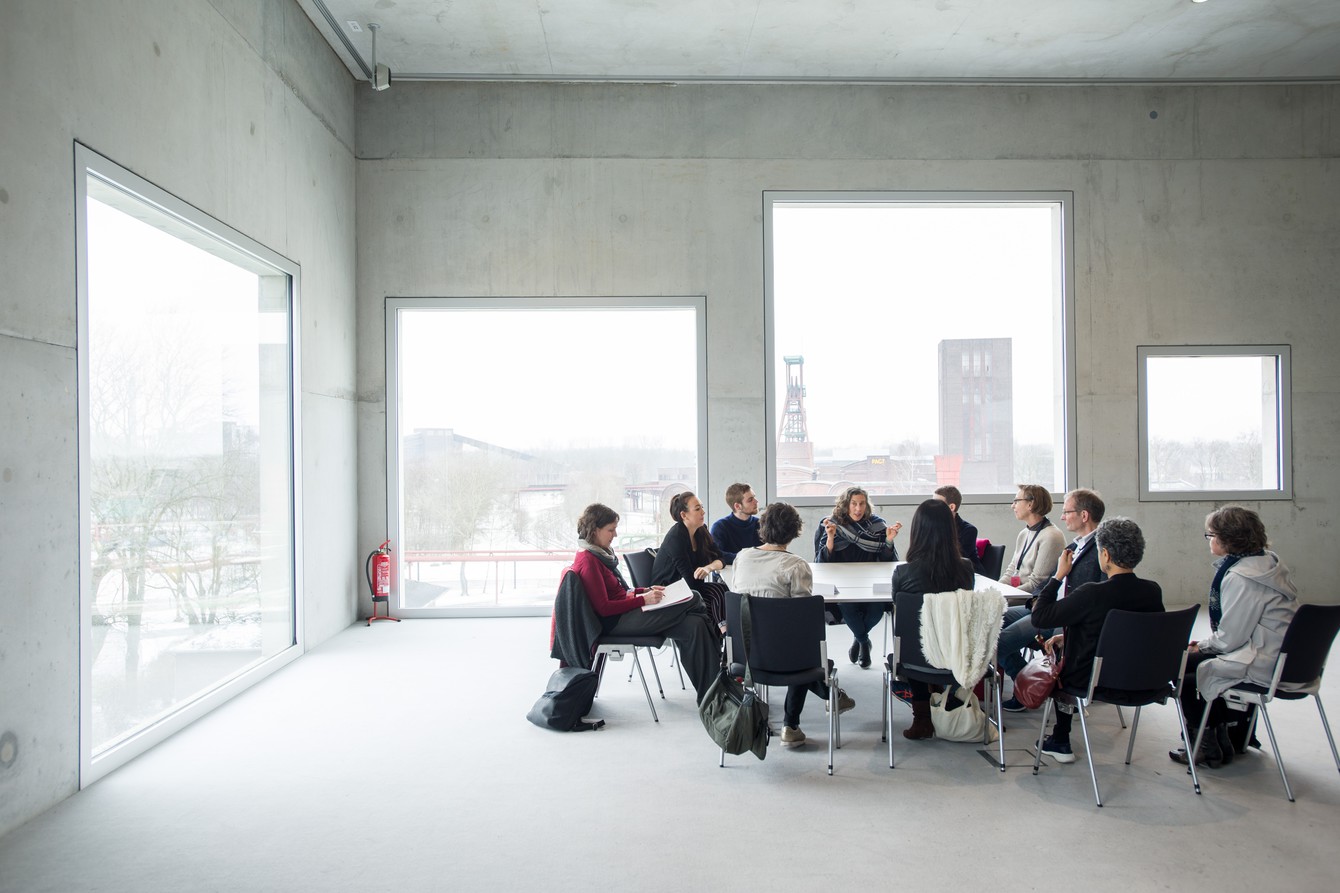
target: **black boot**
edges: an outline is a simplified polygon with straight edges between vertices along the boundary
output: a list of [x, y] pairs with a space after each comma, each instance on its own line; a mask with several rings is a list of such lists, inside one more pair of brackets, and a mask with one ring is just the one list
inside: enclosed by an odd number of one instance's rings
[[860, 651], [860, 644], [859, 640], [854, 640], [848, 651], [849, 661], [854, 664], [858, 662]]
[[[1220, 749], [1222, 765], [1228, 765], [1232, 762], [1235, 755], [1235, 749], [1229, 737], [1227, 724], [1217, 724], [1213, 730], [1215, 739]], [[1207, 729], [1206, 734], [1207, 738], [1209, 737], [1211, 730]]]
[[866, 639], [859, 642], [859, 666], [864, 669], [871, 667], [871, 645], [870, 640]]

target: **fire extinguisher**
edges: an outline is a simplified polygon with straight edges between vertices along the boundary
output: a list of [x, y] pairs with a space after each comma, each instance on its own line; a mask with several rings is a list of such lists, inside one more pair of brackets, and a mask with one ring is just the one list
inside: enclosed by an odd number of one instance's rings
[[391, 554], [390, 541], [386, 540], [378, 548], [368, 555], [365, 565], [365, 572], [373, 603], [373, 614], [365, 620], [370, 627], [372, 620], [399, 620], [389, 616], [389, 603], [387, 615], [378, 615], [377, 604], [389, 602], [391, 567]]
[[391, 562], [390, 555], [391, 551], [390, 541], [386, 540], [378, 548], [369, 554], [365, 567], [365, 573], [372, 597], [374, 602], [385, 602], [389, 600]]

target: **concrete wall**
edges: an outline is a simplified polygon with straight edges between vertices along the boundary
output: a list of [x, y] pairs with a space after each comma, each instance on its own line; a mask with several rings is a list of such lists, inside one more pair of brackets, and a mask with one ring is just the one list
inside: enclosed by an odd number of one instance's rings
[[[1293, 345], [1294, 469], [1298, 499], [1257, 506], [1308, 598], [1330, 601], [1331, 509], [1337, 505], [1337, 362], [1340, 201], [1340, 89], [1334, 86], [1112, 87], [639, 86], [399, 83], [384, 94], [358, 93], [357, 156], [361, 540], [374, 541], [385, 523], [383, 298], [388, 295], [707, 295], [710, 506], [732, 479], [765, 482], [764, 445], [773, 432], [764, 417], [762, 201], [764, 189], [1069, 190], [1075, 194], [1075, 281], [1079, 452], [1075, 483], [1099, 487], [1113, 512], [1138, 518], [1152, 542], [1143, 572], [1163, 583], [1169, 603], [1191, 603], [1208, 590], [1208, 551], [1199, 533], [1209, 502], [1139, 504], [1137, 499], [1136, 350], [1137, 344], [1286, 343]], [[1018, 527], [1004, 501], [963, 511], [992, 541], [1011, 543]], [[893, 360], [892, 341], [871, 333], [877, 357]], [[902, 506], [882, 513], [907, 522], [912, 510]], [[1233, 394], [1209, 393], [1205, 401], [1233, 401]], [[809, 531], [822, 512], [808, 511]]]
[[79, 766], [79, 520], [77, 499], [74, 143], [76, 139], [302, 266], [302, 458], [306, 602], [305, 635], [309, 648], [348, 625], [355, 613], [357, 580], [355, 457], [353, 80], [296, 4], [287, 0], [7, 0], [0, 42], [0, 245], [0, 561], [8, 580], [0, 590], [0, 728], [18, 736], [17, 758], [0, 772], [0, 834], [77, 790]]

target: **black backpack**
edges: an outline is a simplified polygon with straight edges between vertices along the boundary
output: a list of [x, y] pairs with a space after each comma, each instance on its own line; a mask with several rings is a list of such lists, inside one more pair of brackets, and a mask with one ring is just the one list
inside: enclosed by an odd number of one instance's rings
[[556, 670], [549, 679], [547, 690], [528, 712], [527, 719], [539, 727], [562, 731], [579, 731], [596, 730], [604, 727], [604, 721], [584, 722], [583, 718], [592, 708], [599, 678], [594, 671], [577, 667], [567, 667]]

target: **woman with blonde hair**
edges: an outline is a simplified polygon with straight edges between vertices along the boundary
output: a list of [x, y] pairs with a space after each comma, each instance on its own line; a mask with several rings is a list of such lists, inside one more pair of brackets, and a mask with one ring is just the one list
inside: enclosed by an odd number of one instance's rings
[[1034, 484], [1019, 484], [1012, 506], [1015, 517], [1025, 525], [1017, 537], [1013, 555], [1003, 571], [999, 582], [1013, 586], [1029, 593], [1034, 593], [1055, 573], [1059, 557], [1065, 546], [1064, 534], [1046, 517], [1054, 505], [1047, 488]]

